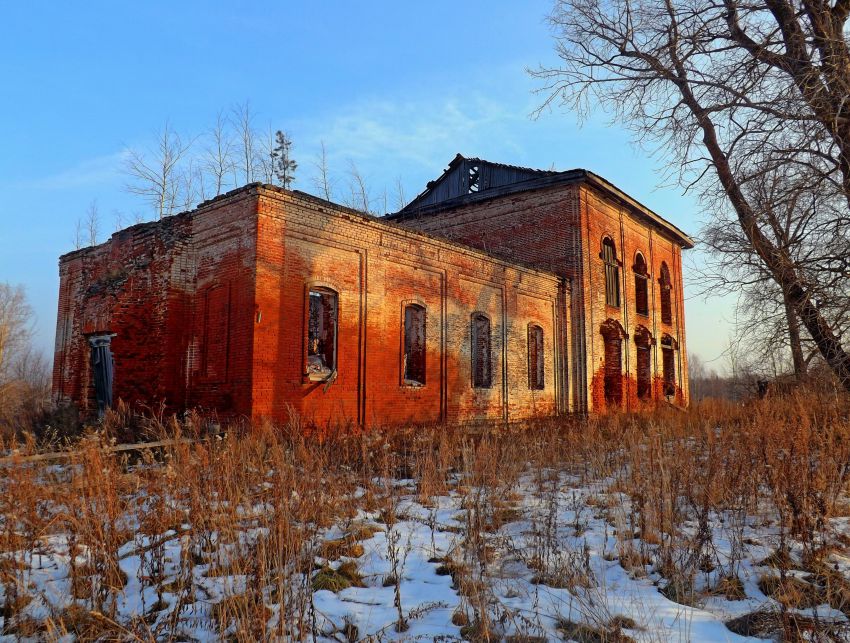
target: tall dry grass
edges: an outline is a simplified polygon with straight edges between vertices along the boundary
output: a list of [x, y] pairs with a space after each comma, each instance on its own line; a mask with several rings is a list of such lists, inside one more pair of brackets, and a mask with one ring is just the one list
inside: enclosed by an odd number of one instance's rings
[[[310, 598], [318, 587], [338, 588], [359, 583], [356, 563], [335, 570], [320, 563], [343, 555], [356, 560], [358, 544], [374, 530], [357, 519], [359, 509], [379, 515], [391, 541], [399, 504], [398, 479], [410, 479], [423, 505], [451, 490], [460, 495], [465, 517], [458, 549], [439, 562], [462, 596], [463, 609], [456, 616], [466, 637], [490, 640], [497, 601], [491, 590], [492, 533], [523, 509], [513, 490], [522, 476], [530, 476], [549, 515], [534, 524], [536, 543], [527, 560], [540, 583], [591, 586], [593, 574], [580, 550], [565, 563], [553, 538], [557, 491], [565, 473], [580, 484], [623, 494], [631, 510], [607, 506], [618, 540], [615, 556], [625, 568], [640, 571], [649, 565], [664, 577], [664, 594], [684, 604], [694, 599], [699, 575], [722, 565], [723, 591], [734, 591], [741, 560], [745, 527], [753, 516], [769, 516], [779, 535], [775, 553], [780, 585], [795, 564], [822, 574], [821, 560], [843, 540], [831, 531], [831, 518], [849, 514], [846, 495], [850, 470], [850, 406], [845, 398], [802, 393], [738, 405], [707, 400], [684, 412], [663, 409], [651, 414], [537, 421], [520, 426], [474, 429], [446, 426], [336, 433], [316, 440], [296, 420], [285, 426], [231, 427], [224, 435], [209, 437], [199, 416], [182, 421], [147, 418], [141, 428], [150, 437], [189, 438], [143, 454], [113, 454], [104, 447], [129, 424], [125, 411], [110, 415], [101, 428], [74, 445], [67, 464], [28, 464], [22, 459], [36, 447], [31, 443], [0, 445], [22, 461], [4, 467], [0, 493], [0, 579], [4, 592], [4, 634], [53, 638], [70, 632], [80, 638], [179, 639], [198, 621], [235, 640], [253, 641], [271, 637], [303, 639], [315, 634], [323, 621]], [[68, 561], [66, 600], [38, 594], [30, 581], [40, 556]], [[395, 584], [399, 632], [408, 626], [399, 580], [406, 560], [396, 536], [390, 554], [394, 570], [384, 584]], [[721, 515], [740, 556], [717, 557], [710, 526]], [[213, 596], [203, 578], [240, 578]], [[26, 607], [34, 600], [44, 605], [41, 618], [30, 617]], [[323, 535], [332, 524], [340, 527], [342, 537], [329, 542]], [[138, 560], [134, 579], [123, 570], [128, 559]], [[826, 599], [849, 613], [842, 595]], [[574, 529], [580, 532], [583, 508], [577, 505]], [[351, 628], [333, 635], [356, 640]], [[138, 596], [139, 605], [127, 607], [128, 596]]]

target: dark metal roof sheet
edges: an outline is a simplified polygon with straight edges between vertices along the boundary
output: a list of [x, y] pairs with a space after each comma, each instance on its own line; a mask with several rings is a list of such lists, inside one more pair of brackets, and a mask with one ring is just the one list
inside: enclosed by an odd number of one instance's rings
[[[561, 172], [549, 170], [537, 170], [491, 162], [476, 158], [466, 158], [458, 154], [439, 178], [428, 183], [428, 187], [409, 204], [397, 213], [386, 215], [388, 220], [397, 221], [431, 214], [501, 197], [509, 194], [583, 182], [593, 186], [626, 206], [637, 215], [670, 235], [684, 248], [693, 248], [694, 242], [686, 233], [597, 174], [584, 169], [575, 169]], [[486, 166], [506, 171], [496, 175], [496, 182], [475, 191], [464, 189], [463, 180], [466, 172], [457, 173], [465, 168], [469, 168], [471, 164], [477, 164], [479, 168]]]

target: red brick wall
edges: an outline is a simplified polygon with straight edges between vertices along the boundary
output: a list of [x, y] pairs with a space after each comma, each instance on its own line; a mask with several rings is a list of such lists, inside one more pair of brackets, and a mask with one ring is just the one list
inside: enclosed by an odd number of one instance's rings
[[[668, 236], [638, 217], [630, 210], [585, 184], [556, 186], [532, 192], [517, 194], [400, 220], [404, 227], [436, 233], [492, 252], [509, 260], [515, 260], [549, 270], [572, 280], [570, 338], [572, 359], [568, 367], [572, 377], [572, 409], [604, 410], [604, 346], [600, 325], [608, 319], [619, 321], [627, 335], [622, 344], [623, 408], [635, 409], [643, 407], [636, 394], [636, 356], [634, 330], [638, 324], [647, 327], [656, 341], [652, 348], [653, 399], [662, 399], [660, 338], [666, 332], [677, 341], [677, 403], [687, 404], [688, 396], [680, 246]], [[621, 307], [606, 306], [604, 284], [604, 269], [600, 256], [602, 238], [606, 233], [614, 239], [620, 263]], [[639, 250], [644, 254], [650, 271], [649, 316], [637, 315], [634, 306], [634, 278], [632, 269], [635, 253]], [[667, 262], [673, 282], [673, 324], [661, 324], [658, 276], [662, 260]]]
[[[653, 380], [653, 401], [663, 399], [661, 339], [665, 333], [674, 338], [679, 347], [676, 353], [677, 404], [688, 404], [687, 364], [685, 344], [681, 257], [681, 247], [668, 237], [631, 215], [627, 209], [606, 198], [586, 185], [581, 191], [583, 244], [586, 249], [582, 283], [586, 298], [588, 379], [591, 410], [605, 410], [604, 389], [605, 345], [601, 327], [608, 319], [618, 322], [628, 336], [622, 339], [622, 365], [624, 398], [622, 408], [635, 411], [646, 404], [637, 398], [637, 353], [635, 338], [638, 325], [647, 328], [652, 335], [651, 368]], [[614, 239], [620, 265], [621, 303], [619, 307], [607, 306], [605, 296], [604, 266], [600, 256], [602, 240], [606, 235]], [[637, 314], [635, 307], [635, 286], [633, 266], [637, 252], [644, 254], [649, 270], [649, 315]], [[659, 280], [662, 261], [667, 263], [673, 284], [672, 295], [672, 324], [662, 324]]]
[[[477, 252], [354, 214], [323, 201], [298, 194], [268, 189], [260, 201], [257, 283], [258, 322], [254, 334], [254, 416], [285, 419], [290, 412], [319, 425], [344, 419], [368, 425], [494, 418], [510, 420], [556, 412], [558, 386], [555, 305], [560, 283], [554, 275], [521, 269]], [[311, 284], [330, 288], [339, 293], [338, 379], [329, 386], [304, 380], [306, 293]], [[403, 306], [415, 302], [427, 308], [425, 387], [403, 386], [401, 373]], [[470, 320], [474, 311], [486, 312], [492, 321], [493, 387], [477, 390], [471, 387]], [[533, 321], [543, 326], [546, 344], [546, 387], [541, 391], [528, 390], [527, 325]]]
[[[114, 332], [115, 398], [176, 411], [185, 407], [284, 421], [294, 416], [319, 424], [347, 422], [364, 425], [484, 419], [517, 419], [575, 409], [603, 410], [599, 373], [604, 364], [603, 322], [614, 319], [623, 327], [622, 365], [625, 408], [636, 408], [634, 330], [644, 324], [653, 336], [652, 365], [656, 396], [661, 396], [661, 335], [667, 333], [676, 340], [678, 402], [687, 403], [687, 366], [682, 307], [681, 252], [675, 243], [588, 187], [564, 186], [511, 196], [404, 222], [476, 246], [478, 250], [367, 217], [300, 193], [251, 185], [202, 205], [196, 211], [121, 231], [104, 244], [65, 255], [60, 261], [60, 293], [54, 373], [54, 393], [91, 411], [93, 394], [86, 332]], [[339, 293], [338, 376], [329, 386], [305, 378], [307, 292], [314, 285]], [[426, 307], [426, 384], [420, 388], [402, 382], [403, 310], [411, 302]], [[492, 387], [472, 387], [471, 315], [485, 313], [491, 322]], [[604, 233], [614, 237], [621, 264], [623, 304], [616, 309], [605, 305], [603, 272], [598, 250]], [[528, 325], [533, 322], [544, 329], [545, 388], [531, 391], [528, 379]], [[651, 271], [650, 316], [635, 315], [632, 264], [637, 250], [643, 251]], [[662, 260], [667, 262], [673, 279], [673, 324], [661, 323], [658, 280]], [[550, 272], [524, 268], [512, 262], [530, 263]]]
[[94, 409], [92, 378], [89, 363], [88, 333], [113, 332], [112, 349], [115, 360], [114, 395], [132, 403], [156, 404], [163, 400], [173, 406], [182, 402], [182, 384], [179, 355], [174, 352], [181, 344], [181, 331], [185, 333], [190, 284], [188, 249], [191, 226], [190, 217], [183, 215], [152, 224], [137, 225], [117, 233], [106, 243], [65, 255], [60, 260], [60, 292], [54, 365], [54, 392], [57, 398], [76, 402], [85, 413]]
[[162, 403], [170, 412], [193, 406], [225, 412], [250, 414], [251, 341], [256, 228], [256, 197], [243, 191], [233, 196], [219, 198], [195, 211], [122, 230], [100, 245], [67, 254], [60, 259], [60, 284], [53, 380], [55, 397], [77, 403], [85, 414], [94, 411], [87, 333], [115, 332], [111, 347], [115, 363], [113, 398], [155, 409]]

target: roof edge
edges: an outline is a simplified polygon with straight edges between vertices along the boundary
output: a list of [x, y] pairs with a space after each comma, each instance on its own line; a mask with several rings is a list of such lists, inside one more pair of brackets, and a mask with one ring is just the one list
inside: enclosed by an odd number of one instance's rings
[[484, 202], [507, 195], [560, 185], [567, 185], [585, 182], [593, 186], [622, 203], [672, 236], [682, 248], [691, 249], [695, 244], [694, 240], [682, 230], [618, 188], [605, 178], [586, 169], [578, 168], [477, 193], [464, 195], [444, 202], [408, 210], [407, 207], [395, 213], [389, 214], [385, 218], [391, 221], [401, 221], [460, 207], [471, 204]]

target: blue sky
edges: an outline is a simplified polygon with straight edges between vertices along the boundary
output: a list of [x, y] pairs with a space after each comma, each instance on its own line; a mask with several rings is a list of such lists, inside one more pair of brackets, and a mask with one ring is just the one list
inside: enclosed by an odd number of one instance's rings
[[[546, 18], [549, 1], [504, 2], [330, 2], [168, 2], [4, 3], [0, 37], [0, 77], [4, 78], [0, 115], [0, 280], [24, 284], [37, 315], [37, 343], [52, 354], [58, 281], [57, 258], [73, 248], [75, 223], [96, 199], [101, 219], [101, 238], [114, 230], [119, 211], [123, 220], [154, 216], [145, 203], [125, 190], [128, 180], [122, 169], [127, 148], [146, 149], [166, 121], [187, 140], [209, 129], [219, 112], [249, 101], [259, 128], [288, 129], [294, 142], [294, 157], [300, 162], [295, 188], [313, 192], [314, 163], [322, 140], [326, 145], [330, 170], [342, 198], [351, 161], [364, 176], [376, 205], [400, 178], [408, 200], [437, 176], [457, 152], [512, 164], [561, 169], [583, 167], [599, 173], [691, 234], [699, 233], [699, 205], [675, 187], [660, 187], [662, 161], [633, 146], [627, 133], [600, 115], [581, 125], [574, 114], [558, 109], [533, 120], [529, 115], [543, 98], [532, 92], [540, 83], [529, 77], [525, 68], [556, 62]], [[728, 343], [733, 306], [729, 300], [695, 298], [686, 273], [688, 349], [708, 361], [719, 357]], [[689, 263], [699, 262], [699, 251], [690, 251]]]

